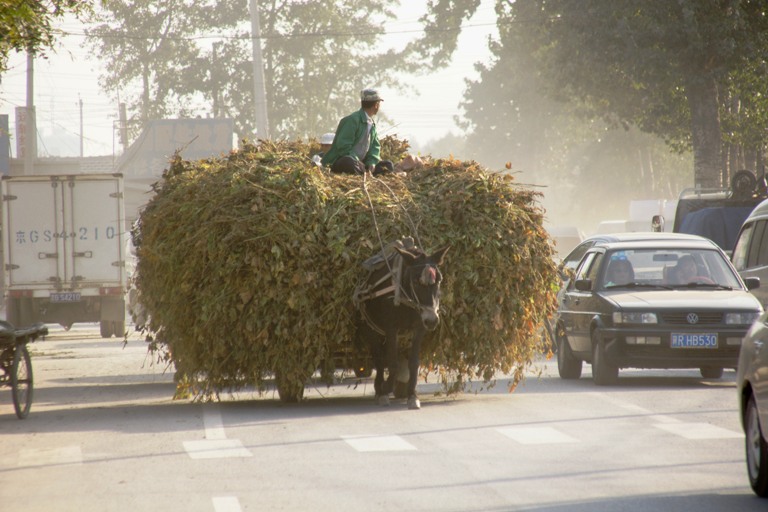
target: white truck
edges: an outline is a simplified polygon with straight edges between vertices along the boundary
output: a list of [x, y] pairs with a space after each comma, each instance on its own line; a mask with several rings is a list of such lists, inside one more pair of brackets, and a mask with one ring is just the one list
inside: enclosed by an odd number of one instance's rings
[[127, 284], [123, 179], [122, 174], [78, 174], [70, 175], [5, 176], [1, 179], [4, 292], [7, 320], [18, 327], [38, 322], [57, 323], [68, 329], [76, 322], [100, 322], [101, 335], [123, 337], [125, 329], [125, 292]]

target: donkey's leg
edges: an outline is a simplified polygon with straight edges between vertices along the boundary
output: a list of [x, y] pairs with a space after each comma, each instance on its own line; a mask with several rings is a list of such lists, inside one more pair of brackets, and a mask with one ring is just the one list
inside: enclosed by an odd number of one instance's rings
[[420, 349], [421, 343], [425, 332], [423, 328], [419, 326], [414, 333], [412, 340], [408, 363], [409, 369], [408, 394], [408, 409], [420, 409], [420, 401], [416, 394], [416, 387], [418, 376]]
[[360, 349], [367, 348], [370, 352], [376, 373], [374, 380], [374, 388], [377, 402], [382, 390], [384, 379], [384, 337], [376, 332], [368, 326], [366, 322], [358, 318], [355, 335], [355, 345]]
[[374, 366], [376, 373], [374, 381], [374, 387], [377, 403], [382, 403], [379, 399], [383, 395], [384, 375], [384, 341], [377, 336], [372, 341], [371, 346], [371, 350]]
[[386, 365], [389, 371], [388, 376], [383, 389], [383, 392], [388, 395], [393, 392], [398, 368], [398, 356], [397, 329], [391, 329], [386, 332], [385, 350], [386, 358]]

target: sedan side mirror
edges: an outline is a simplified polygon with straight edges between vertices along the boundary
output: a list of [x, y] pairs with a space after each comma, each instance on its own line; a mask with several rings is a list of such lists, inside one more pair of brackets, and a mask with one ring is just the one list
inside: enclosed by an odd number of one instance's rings
[[580, 291], [591, 291], [592, 287], [592, 280], [590, 279], [580, 279], [575, 281], [575, 288]]
[[760, 287], [760, 278], [758, 277], [748, 277], [744, 279], [745, 284], [748, 290], [753, 290]]

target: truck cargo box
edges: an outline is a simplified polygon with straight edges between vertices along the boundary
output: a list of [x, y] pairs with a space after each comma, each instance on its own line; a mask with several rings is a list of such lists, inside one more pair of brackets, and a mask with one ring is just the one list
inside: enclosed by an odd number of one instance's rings
[[18, 326], [40, 321], [60, 324], [67, 328], [77, 322], [101, 322], [102, 335], [123, 335], [125, 321], [124, 294], [126, 286], [125, 245], [125, 219], [122, 174], [79, 174], [70, 175], [9, 176], [2, 179], [3, 208], [2, 213], [5, 290], [8, 320]]

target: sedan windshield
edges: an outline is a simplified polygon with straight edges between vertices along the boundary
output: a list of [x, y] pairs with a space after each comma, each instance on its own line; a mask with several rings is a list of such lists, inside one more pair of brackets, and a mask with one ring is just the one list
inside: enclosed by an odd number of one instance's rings
[[684, 289], [688, 288], [737, 289], [741, 288], [737, 276], [721, 253], [715, 250], [697, 249], [668, 249], [615, 250], [606, 254], [604, 267], [601, 272], [601, 287], [605, 289], [616, 288], [662, 288]]

